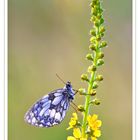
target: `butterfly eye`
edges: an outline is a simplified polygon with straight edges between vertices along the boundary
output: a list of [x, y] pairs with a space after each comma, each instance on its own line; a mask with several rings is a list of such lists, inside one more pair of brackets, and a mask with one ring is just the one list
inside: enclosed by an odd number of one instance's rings
[[66, 85], [68, 86], [66, 87], [71, 87], [71, 82], [68, 81]]
[[67, 88], [71, 88], [71, 85], [69, 84], [66, 85]]

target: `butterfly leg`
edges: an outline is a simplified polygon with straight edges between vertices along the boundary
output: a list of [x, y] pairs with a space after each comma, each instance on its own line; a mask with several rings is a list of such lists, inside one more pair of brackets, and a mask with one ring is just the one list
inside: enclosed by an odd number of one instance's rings
[[72, 101], [71, 102], [78, 110], [78, 106]]
[[80, 91], [73, 89], [75, 91], [75, 95]]
[[71, 104], [71, 107], [76, 111], [74, 112], [78, 113], [78, 107], [76, 107]]
[[74, 102], [70, 102], [75, 106], [72, 107], [76, 108], [74, 109], [78, 111], [76, 112], [80, 112], [84, 111], [84, 110], [83, 106], [81, 111], [81, 105], [77, 106]]

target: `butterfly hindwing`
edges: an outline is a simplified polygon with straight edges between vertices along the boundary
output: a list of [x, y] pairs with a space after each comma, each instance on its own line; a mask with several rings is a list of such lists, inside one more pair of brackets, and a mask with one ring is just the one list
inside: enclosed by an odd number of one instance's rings
[[70, 101], [67, 95], [67, 90], [65, 89], [59, 89], [50, 93], [42, 98], [33, 105], [26, 114], [25, 117], [25, 121], [30, 124], [39, 127], [50, 127], [54, 125], [58, 124], [64, 119], [66, 112], [68, 109], [70, 102]]

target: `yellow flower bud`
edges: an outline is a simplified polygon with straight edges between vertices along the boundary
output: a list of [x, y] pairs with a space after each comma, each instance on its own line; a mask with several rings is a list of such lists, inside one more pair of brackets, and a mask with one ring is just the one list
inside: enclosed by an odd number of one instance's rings
[[97, 9], [95, 7], [91, 9], [91, 15], [92, 15], [96, 16], [97, 14]]
[[100, 105], [100, 103], [101, 103], [99, 99], [94, 99], [94, 104], [96, 105]]
[[102, 17], [100, 20], [100, 24], [103, 24], [104, 23], [104, 19]]
[[100, 47], [103, 48], [107, 46], [107, 42], [106, 41], [102, 41]]
[[90, 31], [90, 35], [91, 35], [95, 36], [96, 34], [96, 30], [95, 29], [91, 29]]
[[96, 36], [97, 41], [100, 41], [101, 40], [101, 36], [99, 35]]
[[85, 81], [89, 81], [87, 74], [82, 74], [81, 77], [81, 79]]
[[92, 65], [88, 67], [88, 72], [92, 72], [97, 70], [95, 69], [97, 69], [95, 65]]
[[89, 49], [93, 51], [96, 50], [96, 46], [92, 44], [89, 46]]
[[93, 43], [96, 41], [96, 38], [97, 37], [93, 36], [90, 38], [90, 42]]
[[104, 53], [102, 52], [100, 52], [96, 55], [98, 55], [98, 58], [103, 58], [104, 57]]
[[91, 22], [94, 22], [96, 18], [95, 16], [92, 16], [90, 19]]
[[95, 96], [96, 94], [96, 90], [94, 89], [93, 88], [90, 92], [91, 97], [92, 96]]
[[92, 60], [93, 62], [93, 55], [91, 54], [87, 54], [86, 57], [88, 60]]
[[99, 20], [102, 16], [102, 14], [98, 13], [97, 16], [97, 17]]
[[96, 80], [98, 81], [102, 81], [103, 80], [103, 76], [101, 75], [97, 75]]
[[90, 101], [90, 104], [96, 105], [100, 105], [101, 101], [100, 103], [100, 100], [95, 98], [94, 100]]
[[98, 86], [97, 82], [94, 82], [93, 85], [93, 89], [97, 88]]
[[83, 95], [86, 94], [86, 90], [84, 88], [80, 88], [78, 91], [79, 93]]
[[101, 33], [105, 32], [105, 27], [103, 26], [101, 26], [99, 30], [100, 34]]
[[85, 111], [84, 106], [82, 105], [78, 105], [78, 110], [81, 112]]
[[98, 59], [97, 61], [97, 65], [100, 66], [104, 64], [104, 60], [102, 59]]
[[100, 24], [100, 20], [96, 19], [94, 22], [95, 26], [97, 26], [97, 28]]

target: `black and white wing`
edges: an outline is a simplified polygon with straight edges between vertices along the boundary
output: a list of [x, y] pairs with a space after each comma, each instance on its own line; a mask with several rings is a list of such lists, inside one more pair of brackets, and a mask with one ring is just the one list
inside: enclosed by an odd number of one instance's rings
[[51, 127], [51, 126], [59, 124], [64, 118], [67, 110], [68, 110], [70, 104], [70, 100], [68, 98], [67, 90], [65, 89], [59, 89], [50, 93], [42, 98], [33, 105], [25, 115], [25, 121], [30, 124], [34, 126], [41, 127]]

